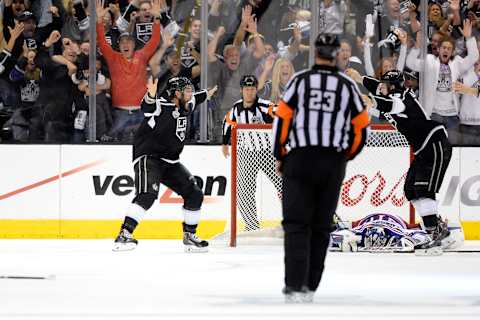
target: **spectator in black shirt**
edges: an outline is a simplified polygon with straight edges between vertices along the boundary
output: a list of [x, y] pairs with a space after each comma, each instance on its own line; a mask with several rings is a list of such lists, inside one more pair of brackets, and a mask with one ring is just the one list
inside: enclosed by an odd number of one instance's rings
[[9, 78], [19, 94], [20, 101], [16, 106], [10, 119], [5, 126], [11, 131], [13, 139], [17, 141], [28, 141], [30, 121], [32, 113], [32, 109], [39, 95], [40, 87], [41, 70], [35, 63], [36, 54], [37, 54], [36, 50], [31, 50], [26, 48], [22, 56], [17, 62], [15, 67], [10, 73]]
[[[15, 20], [19, 22], [23, 22], [24, 26], [24, 30], [22, 34], [16, 40], [11, 52], [15, 62], [22, 55], [24, 43], [28, 49], [38, 49], [42, 44], [49, 36], [53, 30], [61, 30], [61, 21], [59, 17], [53, 17], [52, 23], [42, 28], [37, 29], [36, 21], [37, 22], [36, 18], [32, 13], [28, 11], [24, 11], [20, 16], [15, 17]], [[10, 40], [10, 35], [9, 30], [7, 25], [7, 30], [3, 29], [6, 41]], [[9, 71], [13, 68], [14, 64], [6, 66], [7, 70]]]
[[117, 20], [117, 25], [121, 33], [126, 32], [132, 34], [136, 41], [135, 46], [136, 50], [143, 48], [145, 44], [149, 41], [152, 35], [153, 27], [153, 16], [151, 12], [152, 4], [150, 0], [133, 0], [128, 6], [124, 12]]
[[153, 77], [159, 79], [158, 90], [158, 95], [161, 96], [165, 88], [168, 79], [175, 77], [185, 77], [189, 79], [196, 79], [200, 74], [200, 65], [198, 64], [190, 68], [185, 68], [182, 64], [179, 56], [173, 45], [174, 41], [173, 37], [167, 32], [163, 32], [163, 39], [161, 47], [149, 61], [149, 65], [151, 69]]
[[102, 19], [105, 32], [105, 38], [112, 48], [119, 51], [118, 46], [120, 34], [120, 30], [118, 28], [114, 23], [120, 14], [119, 4], [109, 4], [109, 9]]
[[[14, 28], [7, 26], [9, 30], [10, 38], [7, 42], [6, 46], [0, 54], [0, 105], [12, 108], [18, 105], [19, 101], [18, 93], [16, 91], [9, 78], [10, 72], [13, 68], [16, 62], [15, 58], [12, 55], [12, 50], [17, 40], [22, 34], [24, 30], [24, 24], [17, 22]], [[0, 44], [2, 41], [2, 37], [0, 37]]]
[[[83, 53], [79, 55], [76, 63], [77, 67], [77, 72], [71, 76], [73, 83], [77, 85], [79, 90], [82, 94], [83, 104], [75, 107], [74, 136], [74, 142], [84, 142], [89, 134], [88, 116], [89, 112], [88, 103], [89, 105], [89, 97], [92, 93], [89, 87], [89, 56]], [[113, 120], [111, 106], [107, 98], [106, 91], [110, 89], [111, 81], [108, 77], [102, 73], [102, 60], [100, 56], [96, 56], [96, 68], [97, 72], [95, 76], [96, 80], [96, 134], [100, 141], [109, 141], [107, 135], [111, 127]]]
[[[183, 43], [179, 49], [180, 58], [182, 67], [188, 69], [192, 69], [190, 72], [192, 72], [195, 67], [199, 66], [199, 62], [201, 61], [200, 50], [201, 26], [202, 26], [200, 18], [193, 18], [190, 24], [190, 30], [188, 36], [187, 41]], [[200, 77], [195, 77], [191, 80], [197, 90], [200, 88]]]
[[5, 6], [3, 14], [3, 34], [6, 41], [9, 41], [10, 35], [8, 27], [14, 28], [15, 24], [14, 19], [19, 16], [27, 9], [27, 4], [26, 6], [25, 0], [5, 0], [4, 6]]
[[79, 99], [81, 96], [77, 86], [73, 84], [71, 77], [76, 71], [76, 67], [74, 64], [77, 58], [78, 45], [69, 39], [64, 38], [62, 42], [63, 46], [62, 55], [64, 61], [55, 62], [49, 55], [49, 48], [60, 40], [61, 36], [59, 31], [53, 31], [49, 37], [40, 48], [35, 60], [42, 72], [42, 76], [40, 80], [40, 94], [37, 100], [33, 111], [30, 135], [30, 140], [35, 141], [41, 140], [60, 143], [70, 142], [73, 129], [73, 109], [74, 105], [82, 105]]

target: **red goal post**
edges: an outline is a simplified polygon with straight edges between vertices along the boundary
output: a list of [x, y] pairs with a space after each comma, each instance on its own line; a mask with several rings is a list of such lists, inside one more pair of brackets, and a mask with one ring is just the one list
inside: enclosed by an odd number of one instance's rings
[[[405, 198], [403, 192], [403, 185], [409, 165], [413, 159], [413, 153], [404, 136], [389, 124], [375, 124], [370, 126], [368, 139], [363, 151], [356, 159], [348, 163], [346, 176], [342, 186], [337, 213], [344, 220], [352, 221], [363, 217], [369, 214], [378, 212], [397, 214], [412, 225], [415, 221], [413, 208]], [[279, 189], [279, 177], [275, 175], [275, 165], [271, 147], [271, 124], [239, 124], [232, 130], [231, 143], [231, 205], [230, 220], [227, 226], [230, 237], [229, 242], [231, 246], [236, 246], [238, 234], [260, 230], [279, 225], [281, 220], [281, 181]], [[263, 202], [257, 199], [264, 198]]]

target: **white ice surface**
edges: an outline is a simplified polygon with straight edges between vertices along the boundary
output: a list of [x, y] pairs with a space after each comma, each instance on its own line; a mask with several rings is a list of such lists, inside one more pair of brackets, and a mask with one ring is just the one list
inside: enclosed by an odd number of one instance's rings
[[283, 250], [281, 246], [247, 246], [235, 248], [215, 247], [205, 254], [185, 254], [180, 241], [154, 240], [141, 240], [136, 250], [129, 252], [111, 252], [112, 240], [0, 240], [0, 276], [56, 276], [49, 280], [18, 280], [0, 279], [0, 320], [21, 319], [43, 320], [72, 319], [190, 319], [392, 319], [480, 319], [480, 253], [450, 253], [437, 257], [417, 257], [412, 254], [376, 254], [364, 253], [352, 254], [332, 253], [328, 255], [324, 276], [313, 305], [285, 305], [281, 293], [283, 282]]

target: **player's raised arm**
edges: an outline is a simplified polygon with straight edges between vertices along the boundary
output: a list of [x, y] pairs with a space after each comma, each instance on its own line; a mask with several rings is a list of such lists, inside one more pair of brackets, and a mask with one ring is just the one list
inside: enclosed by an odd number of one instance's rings
[[156, 95], [158, 83], [158, 78], [154, 79], [150, 76], [147, 83], [147, 91], [142, 101], [141, 106], [142, 111], [146, 113], [150, 113], [155, 111], [156, 109]]
[[356, 70], [352, 68], [348, 68], [350, 69], [345, 70], [345, 74], [347, 74], [351, 79], [360, 84], [361, 84], [369, 91], [373, 94], [377, 93], [378, 86], [380, 85], [380, 81], [372, 77], [367, 76], [363, 76]]

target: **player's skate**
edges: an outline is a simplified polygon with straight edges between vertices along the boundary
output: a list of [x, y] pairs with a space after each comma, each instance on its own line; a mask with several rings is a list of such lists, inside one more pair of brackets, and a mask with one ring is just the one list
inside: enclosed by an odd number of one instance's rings
[[185, 247], [185, 252], [208, 252], [208, 247], [209, 243], [205, 240], [201, 240], [195, 233], [185, 231], [183, 234], [183, 243]]
[[119, 234], [115, 240], [114, 244], [113, 251], [123, 251], [134, 250], [138, 243], [139, 242], [135, 239], [134, 239], [131, 233], [125, 229], [122, 229]]
[[431, 235], [432, 240], [430, 242], [416, 246], [415, 249], [415, 255], [441, 255], [443, 252], [442, 241], [448, 237], [449, 237], [450, 233], [448, 229], [447, 224], [438, 217], [438, 223]]
[[285, 302], [289, 304], [304, 303], [312, 303], [313, 301], [314, 292], [309, 290], [305, 287], [304, 288], [303, 286], [301, 291], [296, 291], [289, 287], [285, 287], [282, 291], [285, 297]]

